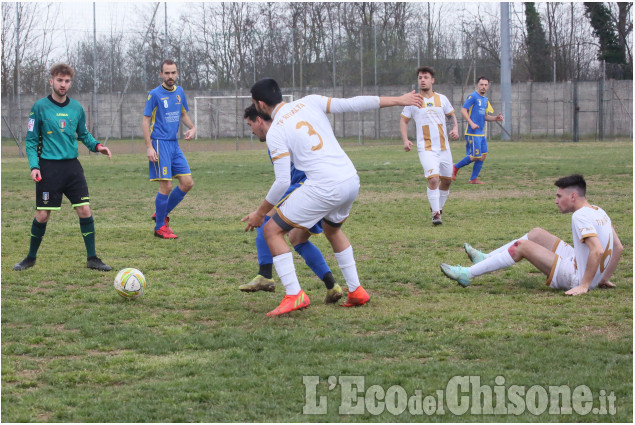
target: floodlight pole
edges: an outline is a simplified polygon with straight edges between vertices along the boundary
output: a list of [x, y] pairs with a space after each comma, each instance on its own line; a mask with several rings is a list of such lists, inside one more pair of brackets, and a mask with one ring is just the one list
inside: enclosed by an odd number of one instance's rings
[[97, 107], [97, 90], [98, 86], [97, 79], [97, 53], [96, 30], [96, 4], [97, 3], [93, 2], [93, 78], [92, 117], [92, 133], [94, 137], [98, 138], [98, 126], [97, 122], [98, 118]]
[[[18, 107], [18, 120], [21, 121], [22, 119], [21, 88], [21, 80], [20, 61], [20, 57], [19, 53], [20, 49], [20, 22], [19, 3], [16, 3], [16, 42], [15, 61], [16, 75], [17, 73], [16, 84], [16, 91]], [[22, 141], [22, 127], [20, 124], [18, 127], [18, 138]], [[20, 155], [22, 152], [20, 148]]]
[[165, 36], [163, 53], [164, 59], [168, 59], [168, 33], [167, 12], [167, 2], [164, 2], [164, 34]]
[[501, 140], [511, 140], [512, 107], [511, 94], [511, 60], [510, 37], [509, 12], [509, 2], [503, 2], [500, 4], [501, 16], [501, 89], [502, 109], [504, 120], [502, 126], [504, 131], [501, 135]]

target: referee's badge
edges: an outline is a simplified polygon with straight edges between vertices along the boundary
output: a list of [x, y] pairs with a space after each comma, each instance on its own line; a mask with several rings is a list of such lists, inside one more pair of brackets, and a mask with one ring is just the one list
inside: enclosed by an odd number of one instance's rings
[[59, 124], [60, 129], [64, 130], [66, 126], [66, 120], [61, 120], [60, 119]]
[[49, 192], [44, 192], [43, 191], [42, 196], [43, 201], [47, 202], [50, 198]]

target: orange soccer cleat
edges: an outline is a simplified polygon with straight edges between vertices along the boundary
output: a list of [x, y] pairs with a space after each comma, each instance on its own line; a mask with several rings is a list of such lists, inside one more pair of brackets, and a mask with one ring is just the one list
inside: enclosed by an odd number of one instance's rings
[[268, 317], [277, 316], [289, 313], [292, 311], [303, 309], [309, 307], [310, 303], [309, 297], [302, 290], [296, 295], [285, 295], [285, 296], [279, 306], [275, 309], [266, 314]]
[[483, 184], [485, 183], [481, 181], [477, 178], [476, 178], [472, 180], [469, 180], [468, 183], [470, 184]]
[[176, 239], [177, 237], [171, 230], [167, 225], [162, 225], [159, 229], [154, 231], [154, 236], [164, 239]]
[[358, 306], [362, 305], [366, 303], [370, 300], [370, 296], [363, 287], [359, 286], [355, 291], [349, 293], [346, 302], [340, 306], [344, 307], [349, 307]]
[[459, 170], [454, 164], [453, 166], [453, 170], [452, 175], [451, 177], [452, 181], [456, 181], [457, 175]]

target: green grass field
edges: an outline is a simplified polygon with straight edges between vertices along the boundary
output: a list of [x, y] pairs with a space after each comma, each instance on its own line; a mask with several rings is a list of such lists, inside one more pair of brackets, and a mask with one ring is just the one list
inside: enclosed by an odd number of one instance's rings
[[[243, 294], [236, 289], [257, 273], [254, 233], [245, 233], [240, 219], [258, 206], [273, 180], [273, 170], [263, 149], [187, 153], [196, 186], [170, 216], [178, 240], [158, 240], [152, 234], [156, 184], [147, 182], [147, 162], [143, 152], [106, 158], [82, 154], [96, 225], [98, 255], [115, 270], [104, 274], [85, 268], [85, 252], [76, 215], [66, 199], [61, 211], [53, 213], [34, 268], [17, 273], [11, 267], [26, 255], [34, 205], [34, 188], [25, 159], [2, 157], [2, 422], [395, 422], [633, 422], [633, 144], [628, 140], [613, 142], [493, 142], [481, 178], [487, 185], [466, 185], [470, 170], [462, 170], [445, 207], [442, 226], [432, 227], [422, 172], [416, 152], [405, 153], [400, 144], [344, 145], [361, 175], [362, 188], [344, 230], [352, 241], [360, 277], [372, 298], [370, 304], [353, 310], [322, 304], [325, 288], [295, 253], [297, 273], [312, 307], [277, 319], [264, 314], [278, 305], [284, 293], [280, 283], [275, 293]], [[554, 203], [555, 179], [574, 172], [586, 175], [589, 201], [606, 209], [626, 249], [613, 280], [618, 288], [570, 298], [545, 286], [543, 276], [527, 262], [480, 278], [466, 290], [441, 275], [439, 263], [467, 264], [463, 242], [488, 252], [539, 225], [571, 243], [571, 215], [560, 215]], [[464, 415], [449, 407], [449, 385], [457, 376], [475, 379], [494, 390], [494, 399], [514, 386], [524, 387], [527, 397], [521, 407], [506, 397], [502, 406], [508, 414], [480, 414], [481, 403], [473, 401]], [[553, 414], [538, 397], [552, 386], [589, 387], [593, 398], [570, 414]], [[133, 266], [143, 271], [150, 286], [142, 297], [132, 302], [119, 297], [111, 286], [117, 270]], [[445, 400], [444, 409], [403, 407], [404, 397], [418, 394]], [[314, 237], [340, 285], [345, 285], [327, 240]], [[352, 400], [345, 383], [363, 378], [364, 385]], [[612, 415], [598, 407], [613, 394]], [[463, 142], [453, 143], [455, 161], [463, 156]], [[362, 409], [360, 414], [339, 413], [350, 403]], [[315, 405], [326, 413], [306, 414], [302, 411]], [[461, 397], [475, 397], [462, 387]], [[314, 379], [318, 386], [303, 384]]]

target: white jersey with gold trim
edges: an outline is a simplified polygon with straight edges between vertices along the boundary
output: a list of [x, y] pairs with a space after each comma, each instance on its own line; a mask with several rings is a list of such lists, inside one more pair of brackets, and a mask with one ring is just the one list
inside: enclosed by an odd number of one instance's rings
[[[277, 106], [272, 115], [273, 122], [266, 136], [266, 140], [274, 166], [276, 177], [284, 178], [285, 167], [276, 167], [276, 163], [288, 156], [296, 167], [304, 171], [307, 177], [305, 184], [326, 187], [332, 186], [348, 179], [357, 174], [355, 167], [336, 139], [330, 122], [326, 114], [330, 112], [334, 113], [351, 112], [378, 109], [380, 105], [379, 96], [360, 96], [347, 99], [331, 98], [318, 95], [310, 95], [290, 103], [282, 103]], [[267, 198], [275, 199], [275, 194], [269, 193]], [[287, 178], [290, 170], [286, 170]]]
[[423, 99], [423, 105], [421, 108], [414, 106], [406, 106], [403, 110], [401, 116], [409, 120], [414, 118], [416, 126], [417, 147], [419, 151], [439, 151], [450, 150], [449, 142], [447, 134], [446, 121], [446, 116], [454, 115], [454, 110], [447, 97], [441, 94], [433, 92], [433, 97]]
[[593, 236], [598, 237], [604, 251], [600, 264], [590, 286], [590, 289], [595, 288], [603, 276], [606, 269], [610, 261], [613, 250], [613, 230], [611, 221], [605, 211], [599, 207], [595, 206], [583, 207], [574, 212], [572, 216], [572, 223], [573, 243], [576, 261], [577, 275], [581, 283], [585, 272], [588, 260], [589, 250], [587, 246], [583, 241], [587, 238]]

